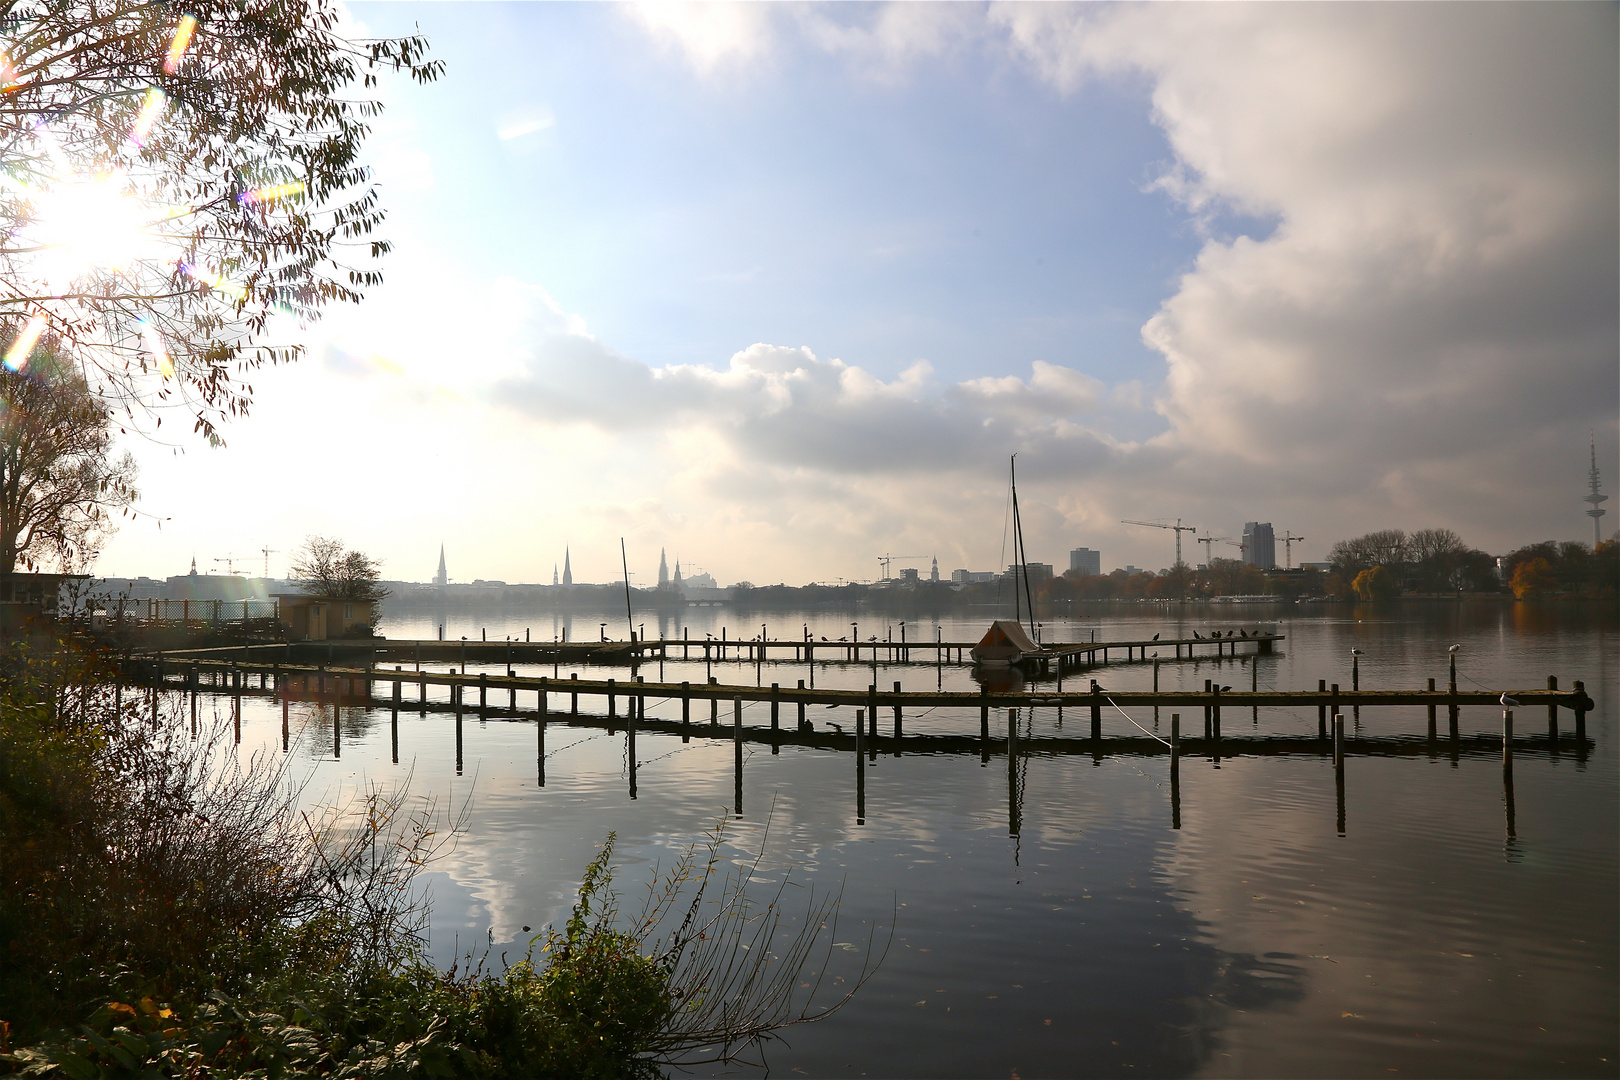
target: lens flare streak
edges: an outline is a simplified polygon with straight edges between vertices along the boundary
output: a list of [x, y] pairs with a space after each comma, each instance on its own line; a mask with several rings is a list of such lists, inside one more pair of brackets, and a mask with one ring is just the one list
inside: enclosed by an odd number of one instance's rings
[[185, 15], [178, 22], [164, 62], [163, 69], [166, 74], [174, 74], [181, 65], [184, 54], [190, 43], [197, 24], [196, 18], [190, 15]]
[[152, 129], [166, 106], [166, 97], [161, 90], [154, 87], [148, 89], [145, 100], [130, 132], [129, 141], [137, 147], [144, 147]]
[[252, 205], [270, 202], [299, 195], [305, 190], [304, 182], [294, 181], [278, 185], [258, 188], [243, 192], [238, 195], [238, 202], [243, 205]]
[[7, 351], [4, 358], [4, 365], [12, 371], [22, 371], [26, 365], [30, 354], [47, 325], [45, 316], [35, 314], [28, 322]]

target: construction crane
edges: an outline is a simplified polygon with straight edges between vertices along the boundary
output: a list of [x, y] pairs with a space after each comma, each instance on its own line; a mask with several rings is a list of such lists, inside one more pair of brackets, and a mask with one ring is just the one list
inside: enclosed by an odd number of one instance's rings
[[225, 563], [227, 568], [228, 575], [234, 576], [234, 561], [238, 558], [233, 555], [226, 555], [228, 556], [212, 558], [214, 563]]
[[1175, 523], [1153, 522], [1122, 519], [1122, 523], [1141, 526], [1175, 530], [1176, 546], [1176, 555], [1175, 566], [1183, 565], [1181, 532], [1191, 532], [1196, 533], [1196, 526], [1185, 526], [1181, 524], [1181, 519], [1177, 518]]
[[1221, 542], [1228, 543], [1232, 542], [1232, 538], [1226, 537], [1205, 536], [1203, 537], [1196, 537], [1196, 542], [1202, 543], [1206, 545], [1206, 564], [1211, 560], [1212, 552], [1212, 544], [1215, 542]]
[[269, 555], [280, 552], [276, 549], [271, 549], [265, 547], [260, 549], [264, 557], [264, 578], [269, 579]]
[[1291, 569], [1291, 543], [1302, 541], [1307, 538], [1300, 536], [1296, 536], [1286, 530], [1284, 536], [1280, 538], [1285, 543], [1285, 569]]
[[890, 562], [894, 560], [907, 560], [928, 558], [928, 555], [902, 555], [886, 554], [878, 557], [882, 573], [882, 580], [890, 580]]

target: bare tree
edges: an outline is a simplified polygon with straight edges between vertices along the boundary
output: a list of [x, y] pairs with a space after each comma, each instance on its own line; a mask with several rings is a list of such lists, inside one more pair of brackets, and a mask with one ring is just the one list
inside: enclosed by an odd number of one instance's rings
[[1397, 529], [1373, 531], [1356, 538], [1335, 543], [1328, 554], [1335, 572], [1348, 579], [1373, 566], [1400, 567], [1410, 560], [1410, 543], [1405, 531]]
[[278, 3], [202, 0], [181, 7], [162, 0], [55, 0], [30, 3], [0, 2], [9, 50], [0, 59], [0, 159], [7, 176], [0, 198], [7, 233], [0, 241], [0, 318], [18, 336], [59, 335], [86, 364], [89, 384], [133, 420], [151, 418], [154, 406], [184, 405], [202, 434], [216, 440], [218, 421], [246, 410], [251, 393], [245, 373], [265, 363], [294, 360], [298, 348], [268, 343], [272, 319], [282, 312], [307, 322], [332, 302], [353, 302], [380, 279], [374, 263], [390, 246], [376, 231], [385, 217], [359, 151], [382, 104], [368, 94], [381, 70], [406, 70], [422, 83], [439, 77], [441, 65], [426, 60], [423, 37], [358, 42], [341, 36], [337, 0]]
[[312, 594], [333, 599], [379, 601], [389, 595], [389, 591], [379, 585], [380, 571], [378, 562], [357, 551], [345, 550], [344, 542], [335, 538], [309, 536], [296, 554], [291, 568], [293, 576]]
[[82, 375], [62, 353], [58, 341], [34, 349], [26, 365], [0, 367], [0, 573], [13, 573], [19, 564], [31, 569], [48, 560], [66, 568], [91, 559], [115, 512], [127, 510], [136, 498], [134, 460], [129, 454], [113, 457], [112, 428], [105, 405], [90, 389]]

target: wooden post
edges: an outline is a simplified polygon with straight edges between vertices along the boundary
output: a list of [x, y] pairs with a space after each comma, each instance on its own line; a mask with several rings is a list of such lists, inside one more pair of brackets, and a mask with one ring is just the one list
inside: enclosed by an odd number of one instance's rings
[[1180, 748], [1180, 713], [1173, 713], [1171, 719], [1171, 756], [1170, 769], [1173, 829], [1180, 830], [1180, 814], [1179, 764]]
[[779, 731], [779, 699], [780, 689], [778, 683], [774, 682], [770, 685], [771, 696], [770, 705], [770, 714], [771, 728], [773, 732]]
[[1513, 765], [1512, 749], [1513, 735], [1513, 714], [1511, 709], [1504, 709], [1502, 719], [1502, 766], [1504, 777], [1511, 777]]
[[548, 694], [546, 688], [546, 679], [542, 676], [538, 704], [537, 733], [537, 783], [539, 787], [545, 787], [545, 777], [546, 737], [548, 721]]
[[[1330, 715], [1337, 715], [1339, 708], [1338, 696], [1339, 692], [1339, 684], [1331, 684], [1330, 690], [1329, 707], [1329, 711]], [[1331, 739], [1331, 731], [1329, 736]]]
[[[1550, 748], [1556, 751], [1558, 736], [1558, 727], [1557, 704], [1556, 699], [1550, 699], [1547, 706], [1548, 733]], [[1550, 674], [1547, 678], [1547, 688], [1549, 692], [1556, 692], [1558, 688], [1558, 679]]]
[[866, 749], [864, 710], [856, 709], [855, 721], [856, 749], [855, 755], [857, 769], [856, 780], [857, 824], [864, 824], [865, 814], [865, 783]]
[[[869, 727], [869, 752], [875, 757], [876, 750], [877, 724], [877, 710], [878, 698], [877, 686], [874, 682], [869, 684], [868, 697], [867, 719]], [[874, 647], [874, 656], [876, 652]]]
[[895, 703], [893, 707], [893, 736], [898, 743], [902, 735], [902, 706], [899, 696], [901, 692], [901, 682], [896, 680], [893, 684], [893, 689], [896, 696]]
[[[1250, 657], [1251, 683], [1251, 693], [1258, 693], [1258, 663], [1257, 658]], [[1257, 726], [1258, 718], [1258, 705], [1254, 705], [1252, 711], [1252, 720]]]
[[[801, 697], [797, 704], [797, 730], [804, 731], [806, 726], [806, 704], [802, 697]], [[802, 692], [805, 688], [805, 681], [801, 679], [797, 681], [797, 688]]]
[[1450, 668], [1448, 692], [1451, 698], [1448, 705], [1449, 736], [1454, 741], [1458, 739], [1459, 715], [1459, 706], [1456, 700], [1457, 691], [1456, 672], [1456, 655], [1454, 651], [1450, 656]]
[[1211, 710], [1213, 738], [1217, 741], [1221, 738], [1220, 696], [1221, 688], [1218, 684], [1212, 684]]
[[[711, 690], [710, 701], [710, 726], [712, 730], [718, 727], [718, 698]], [[717, 685], [717, 679], [711, 676], [708, 680], [708, 684], [712, 687]]]
[[[570, 714], [577, 717], [578, 713], [578, 692], [576, 690], [570, 693]], [[569, 677], [570, 681], [578, 681], [578, 673], [571, 673]]]
[[988, 741], [988, 718], [989, 708], [988, 701], [989, 689], [987, 685], [981, 685], [980, 697], [981, 701], [980, 711], [981, 729], [981, 740]]
[[[1427, 738], [1431, 743], [1437, 738], [1437, 704], [1431, 699], [1427, 705]], [[1427, 691], [1433, 693], [1436, 688], [1436, 680], [1432, 678], [1427, 678]]]
[[488, 680], [487, 673], [481, 671], [478, 676], [479, 696], [479, 713], [480, 719], [487, 719], [487, 698]]
[[1584, 751], [1585, 733], [1585, 720], [1587, 708], [1587, 700], [1585, 694], [1583, 681], [1577, 680], [1572, 683], [1573, 690], [1577, 697], [1574, 707], [1575, 719], [1575, 733], [1578, 749]]
[[616, 717], [616, 695], [615, 691], [616, 681], [612, 678], [606, 679], [607, 691], [608, 719], [609, 731], [612, 731]]
[[289, 750], [289, 715], [290, 699], [283, 695], [282, 704], [282, 744], [284, 753]]
[[690, 736], [690, 681], [681, 681], [681, 733], [683, 742], [689, 742]]
[[1334, 741], [1334, 758], [1336, 793], [1337, 833], [1342, 836], [1345, 832], [1345, 801], [1344, 742], [1344, 719], [1342, 714], [1335, 713], [1333, 719]]
[[1203, 707], [1204, 727], [1204, 736], [1205, 740], [1213, 739], [1211, 723], [1211, 709], [1207, 695], [1211, 693], [1211, 680], [1206, 679], [1204, 682], [1204, 693], [1206, 697]]
[[461, 689], [460, 684], [452, 684], [451, 693], [455, 709], [455, 731], [456, 769], [457, 775], [461, 775], [463, 770], [463, 711]]
[[1018, 836], [1021, 832], [1021, 808], [1018, 789], [1018, 739], [1017, 710], [1009, 707], [1007, 720], [1008, 726], [1008, 734], [1007, 739], [1009, 836]]

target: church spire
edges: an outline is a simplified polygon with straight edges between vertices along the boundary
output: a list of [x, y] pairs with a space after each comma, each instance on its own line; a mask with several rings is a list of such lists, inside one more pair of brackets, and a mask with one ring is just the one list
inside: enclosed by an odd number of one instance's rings
[[570, 553], [569, 548], [565, 546], [565, 558], [563, 566], [562, 585], [573, 585], [573, 578], [571, 568]]
[[437, 573], [433, 581], [433, 584], [441, 587], [447, 584], [447, 569], [444, 545], [441, 542], [441, 548]]
[[658, 575], [658, 589], [665, 590], [670, 586], [669, 570], [664, 548], [660, 549], [660, 561]]

